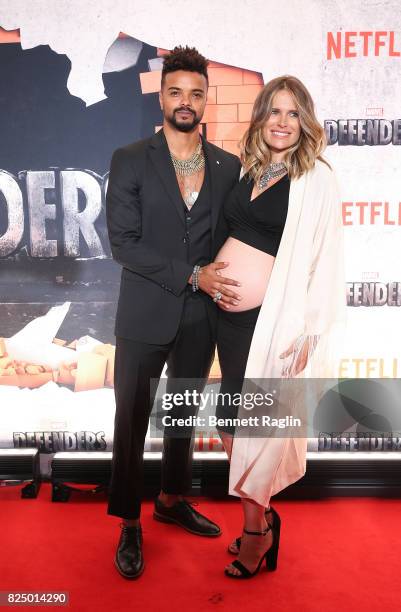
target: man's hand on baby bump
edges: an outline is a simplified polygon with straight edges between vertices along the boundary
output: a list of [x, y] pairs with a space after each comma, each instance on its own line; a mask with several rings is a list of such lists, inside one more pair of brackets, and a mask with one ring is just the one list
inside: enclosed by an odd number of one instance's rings
[[231, 304], [237, 305], [242, 298], [240, 294], [230, 289], [229, 286], [233, 286], [240, 287], [240, 283], [235, 280], [222, 275], [222, 270], [228, 266], [229, 262], [214, 262], [205, 266], [200, 269], [198, 280], [199, 288], [206, 293], [213, 299], [219, 292], [222, 296], [221, 299], [216, 302], [218, 306], [224, 309], [229, 309]]

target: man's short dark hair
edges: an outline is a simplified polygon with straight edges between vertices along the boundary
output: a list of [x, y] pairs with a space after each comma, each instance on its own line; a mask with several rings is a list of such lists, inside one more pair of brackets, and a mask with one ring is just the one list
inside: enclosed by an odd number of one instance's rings
[[162, 86], [163, 86], [166, 74], [180, 70], [192, 72], [196, 72], [205, 76], [208, 84], [208, 74], [207, 72], [208, 60], [197, 51], [197, 49], [188, 47], [176, 46], [170, 53], [164, 56], [161, 81]]

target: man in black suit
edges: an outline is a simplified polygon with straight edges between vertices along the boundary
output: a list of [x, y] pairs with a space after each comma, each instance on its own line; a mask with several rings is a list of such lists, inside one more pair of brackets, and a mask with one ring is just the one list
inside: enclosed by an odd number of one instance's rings
[[[222, 299], [227, 307], [241, 298], [232, 288], [239, 283], [222, 275], [227, 263], [211, 263], [216, 249], [216, 226], [221, 204], [239, 178], [240, 164], [236, 157], [207, 142], [198, 132], [206, 104], [208, 85], [207, 60], [194, 49], [177, 47], [164, 59], [160, 99], [164, 118], [162, 130], [152, 137], [119, 149], [113, 153], [107, 195], [107, 222], [113, 258], [123, 266], [115, 330], [116, 337], [115, 384], [116, 409], [112, 469], [108, 513], [123, 518], [122, 529], [115, 559], [116, 568], [125, 578], [137, 578], [144, 569], [140, 520], [144, 443], [154, 397], [150, 389], [150, 379], [159, 379], [167, 361], [167, 391], [172, 392], [177, 379], [197, 379], [199, 391], [203, 389], [214, 355], [217, 309], [214, 301]], [[154, 518], [163, 522], [174, 523], [197, 535], [218, 536], [221, 532], [217, 525], [195, 510], [182, 496], [190, 483], [193, 433], [191, 428], [183, 436], [164, 435], [161, 492], [155, 503]], [[196, 406], [185, 406], [186, 415], [196, 415]]]

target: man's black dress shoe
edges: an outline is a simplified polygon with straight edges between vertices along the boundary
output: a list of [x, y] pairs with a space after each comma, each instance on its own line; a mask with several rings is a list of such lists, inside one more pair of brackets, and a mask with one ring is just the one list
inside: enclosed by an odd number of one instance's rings
[[188, 531], [194, 534], [203, 536], [214, 537], [221, 535], [221, 530], [218, 525], [214, 523], [194, 509], [191, 504], [184, 500], [176, 502], [173, 506], [169, 507], [165, 505], [156, 497], [153, 518], [159, 521], [167, 523], [174, 523], [182, 527]]
[[134, 579], [140, 576], [144, 569], [144, 562], [142, 550], [142, 531], [140, 526], [127, 526], [123, 523], [121, 523], [121, 531], [120, 538], [114, 561], [117, 569], [121, 575], [128, 579]]

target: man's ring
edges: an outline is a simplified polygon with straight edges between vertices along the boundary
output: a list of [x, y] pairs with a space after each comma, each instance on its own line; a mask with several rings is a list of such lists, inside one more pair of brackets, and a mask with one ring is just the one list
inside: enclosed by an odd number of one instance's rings
[[222, 293], [218, 291], [217, 291], [214, 298], [213, 299], [214, 302], [217, 302], [222, 299]]

